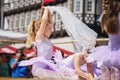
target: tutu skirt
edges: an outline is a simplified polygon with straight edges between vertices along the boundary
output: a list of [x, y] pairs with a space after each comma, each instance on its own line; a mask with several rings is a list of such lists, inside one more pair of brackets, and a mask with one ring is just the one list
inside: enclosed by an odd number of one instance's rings
[[[61, 61], [59, 65], [57, 64], [51, 63], [47, 60], [42, 57], [36, 57], [38, 58], [33, 58], [29, 60], [25, 60], [20, 62], [19, 66], [25, 66], [32, 65], [32, 72], [33, 76], [38, 76], [39, 76], [40, 79], [40, 74], [39, 75], [37, 73], [39, 73], [41, 73], [42, 76], [41, 70], [42, 72], [43, 70], [43, 74], [45, 71], [45, 74], [43, 78], [46, 78], [44, 77], [49, 78], [49, 77], [52, 78], [52, 77], [55, 78], [57, 77], [54, 77], [55, 75], [59, 77], [59, 79], [66, 78], [63, 80], [77, 80], [78, 76], [76, 73], [75, 69], [69, 68]], [[93, 71], [96, 77], [97, 78], [101, 73], [101, 69], [97, 68], [94, 64], [93, 66]], [[85, 64], [81, 66], [81, 70], [82, 70], [87, 73], [87, 68], [86, 64]], [[53, 75], [54, 76], [50, 76], [48, 75], [52, 73]], [[36, 73], [36, 70], [38, 72]]]
[[110, 47], [108, 46], [99, 46], [101, 47], [97, 47], [91, 52], [93, 53], [89, 54], [88, 58], [93, 58], [93, 61], [97, 62], [97, 64], [102, 63], [104, 66], [111, 67], [111, 66], [120, 67], [120, 49], [119, 49], [115, 51], [111, 51]]
[[35, 75], [33, 76], [37, 76], [40, 80], [79, 80], [79, 76], [75, 73], [72, 72], [72, 75], [69, 71], [69, 73], [66, 74], [68, 75], [63, 75], [67, 72], [60, 71], [56, 71], [58, 72], [54, 71], [41, 68], [39, 68], [35, 71]]

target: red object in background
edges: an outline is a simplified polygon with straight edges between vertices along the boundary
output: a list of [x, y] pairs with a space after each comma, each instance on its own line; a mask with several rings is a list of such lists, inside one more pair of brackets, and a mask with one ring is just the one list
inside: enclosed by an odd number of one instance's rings
[[74, 52], [69, 51], [56, 46], [53, 46], [53, 52], [56, 52], [54, 51], [59, 50], [68, 56], [72, 55]]
[[[11, 46], [7, 46], [3, 48], [0, 48], [0, 53], [3, 53], [12, 54], [16, 53], [17, 48]], [[73, 54], [74, 53], [68, 50], [66, 50], [62, 48], [55, 46], [53, 46], [53, 53], [57, 50], [59, 50], [64, 53], [64, 54], [68, 56]], [[25, 55], [32, 54], [34, 53], [34, 49], [32, 47], [31, 49], [27, 50], [29, 49], [24, 49], [23, 51]]]
[[45, 4], [46, 3], [53, 2], [56, 0], [43, 0]]
[[5, 53], [1, 48], [0, 49], [0, 53]]
[[5, 46], [7, 47], [0, 48], [0, 53], [5, 53], [12, 54], [16, 53], [16, 48], [11, 46]]

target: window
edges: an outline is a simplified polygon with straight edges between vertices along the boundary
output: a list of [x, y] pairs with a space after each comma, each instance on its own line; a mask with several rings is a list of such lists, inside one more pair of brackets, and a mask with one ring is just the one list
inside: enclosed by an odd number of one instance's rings
[[18, 7], [23, 7], [24, 3], [24, 0], [20, 0], [18, 5], [20, 6]]
[[25, 0], [25, 6], [28, 6], [29, 4], [29, 0]]
[[92, 3], [93, 2], [89, 1], [87, 3], [87, 11], [92, 11]]
[[19, 15], [16, 15], [15, 18], [15, 27], [14, 25], [15, 29], [19, 27]]
[[30, 12], [28, 12], [27, 17], [27, 25], [29, 25], [31, 19], [31, 15]]
[[23, 13], [21, 13], [20, 18], [21, 23], [19, 24], [21, 24], [20, 27], [23, 28], [25, 23], [25, 14]]
[[10, 9], [10, 5], [11, 4], [7, 3], [5, 4], [4, 5], [4, 11], [8, 11]]
[[75, 0], [74, 4], [75, 2], [74, 7], [74, 12], [77, 13], [82, 13], [82, 2], [83, 4], [82, 0]]
[[79, 12], [80, 10], [80, 1], [76, 1], [76, 11]]
[[85, 6], [86, 4], [85, 8], [86, 6], [85, 11], [87, 13], [94, 13], [94, 6], [95, 0], [86, 0], [86, 3]]
[[36, 11], [34, 10], [32, 11], [31, 12], [31, 19], [36, 19]]
[[17, 14], [16, 13], [15, 17], [14, 21], [15, 19], [14, 24], [14, 29], [13, 27], [14, 31], [18, 31], [19, 26], [20, 16], [21, 15]]
[[17, 1], [16, 0], [13, 4], [14, 9], [17, 9], [18, 7], [19, 2]]
[[9, 19], [10, 20], [9, 25], [9, 29], [13, 29], [14, 25], [14, 17], [15, 19], [14, 15], [11, 15]]
[[25, 15], [25, 26], [26, 28], [29, 24], [31, 20], [31, 13], [30, 12], [26, 12]]

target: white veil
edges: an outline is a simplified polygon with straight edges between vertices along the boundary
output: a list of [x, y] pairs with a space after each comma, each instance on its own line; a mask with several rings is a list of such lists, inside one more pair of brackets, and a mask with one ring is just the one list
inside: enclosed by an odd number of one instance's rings
[[65, 29], [68, 34], [72, 39], [75, 44], [75, 46], [77, 50], [77, 52], [79, 52], [84, 51], [89, 49], [89, 50], [93, 49], [96, 43], [97, 33], [91, 29], [85, 24], [82, 22], [76, 17], [75, 17], [73, 13], [66, 8], [62, 7], [51, 6], [53, 7], [48, 7], [51, 12], [55, 11], [56, 12], [60, 15], [61, 18], [64, 25]]

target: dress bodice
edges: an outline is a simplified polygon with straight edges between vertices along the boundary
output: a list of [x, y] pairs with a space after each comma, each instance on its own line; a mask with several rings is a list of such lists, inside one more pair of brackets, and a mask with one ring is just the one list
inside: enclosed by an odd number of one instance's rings
[[[74, 55], [72, 55], [63, 60], [64, 64], [69, 68], [75, 69], [74, 62]], [[84, 71], [88, 70], [87, 69], [86, 64], [82, 63], [81, 65], [80, 63], [80, 69]], [[80, 61], [82, 61], [81, 58], [80, 56]], [[76, 54], [78, 54], [77, 52]]]
[[48, 38], [45, 37], [43, 41], [41, 42], [36, 41], [35, 43], [37, 50], [37, 56], [41, 56], [48, 60], [50, 60], [52, 58], [53, 48], [51, 43], [48, 39]]
[[108, 34], [109, 36], [109, 44], [110, 48], [112, 51], [116, 51], [116, 50], [120, 49], [120, 14], [118, 18], [118, 24], [119, 22], [118, 27], [118, 34]]
[[69, 68], [75, 69], [74, 68], [74, 63], [73, 56], [75, 55], [72, 55], [63, 60], [64, 64]]

